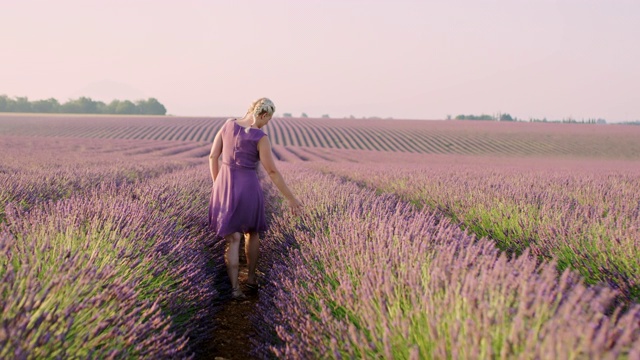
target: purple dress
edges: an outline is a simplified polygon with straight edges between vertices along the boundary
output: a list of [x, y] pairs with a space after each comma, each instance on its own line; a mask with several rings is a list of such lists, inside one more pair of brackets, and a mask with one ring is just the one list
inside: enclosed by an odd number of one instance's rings
[[222, 148], [221, 158], [222, 162], [217, 176], [214, 182], [209, 207], [209, 226], [219, 238], [235, 232], [259, 232], [267, 230], [264, 211], [264, 198], [257, 171], [259, 156], [257, 145], [259, 140], [266, 135], [261, 129], [251, 128], [247, 134], [244, 128], [236, 123], [233, 119], [226, 122], [221, 128]]

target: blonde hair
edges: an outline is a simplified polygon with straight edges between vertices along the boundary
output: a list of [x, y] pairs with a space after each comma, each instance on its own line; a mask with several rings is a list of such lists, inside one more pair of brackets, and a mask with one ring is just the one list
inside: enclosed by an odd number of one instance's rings
[[[273, 102], [269, 99], [264, 97], [253, 102], [247, 111], [247, 114], [251, 114], [253, 119], [252, 126], [256, 124], [256, 117], [264, 114], [273, 115], [275, 111], [275, 106]], [[246, 128], [246, 132], [248, 133], [250, 128]]]

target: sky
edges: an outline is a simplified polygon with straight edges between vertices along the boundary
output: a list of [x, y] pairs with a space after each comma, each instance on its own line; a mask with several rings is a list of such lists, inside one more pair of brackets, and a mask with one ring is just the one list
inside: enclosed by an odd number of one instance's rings
[[277, 114], [342, 117], [376, 117], [400, 119], [445, 119], [447, 115], [508, 113], [519, 118], [578, 119], [603, 118], [610, 122], [640, 120], [640, 0], [368, 0], [283, 0], [279, 1], [207, 0], [56, 0], [0, 1], [0, 93], [12, 97], [25, 96], [32, 100], [55, 98], [62, 102], [84, 96], [103, 101], [155, 98], [165, 105], [169, 114], [180, 116], [243, 116], [252, 101], [263, 96], [274, 100]]

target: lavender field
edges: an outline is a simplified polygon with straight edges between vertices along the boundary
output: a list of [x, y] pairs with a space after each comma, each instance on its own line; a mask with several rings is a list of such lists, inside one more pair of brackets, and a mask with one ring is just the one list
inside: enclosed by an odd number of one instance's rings
[[285, 175], [295, 183], [294, 190], [302, 194], [310, 212], [300, 219], [278, 218], [272, 228], [269, 261], [281, 265], [266, 270], [268, 285], [261, 295], [262, 309], [256, 316], [256, 321], [269, 331], [262, 337], [269, 340], [259, 344], [264, 354], [274, 353], [281, 358], [606, 358], [639, 358], [640, 310], [636, 303], [622, 314], [621, 307], [614, 305], [616, 291], [607, 286], [587, 287], [578, 272], [566, 270], [558, 274], [556, 260], [539, 263], [527, 248], [520, 256], [509, 259], [499, 251], [492, 240], [469, 235], [440, 213], [422, 210], [394, 195], [379, 194], [373, 189], [364, 188], [349, 180], [288, 164], [281, 164]]
[[545, 260], [556, 259], [560, 272], [570, 266], [581, 273], [589, 284], [603, 282], [621, 291], [621, 302], [640, 301], [640, 193], [640, 163], [630, 163], [574, 161], [551, 161], [537, 162], [531, 159], [523, 163], [519, 160], [503, 160], [498, 164], [492, 161], [464, 158], [451, 158], [445, 163], [438, 159], [423, 157], [414, 162], [401, 164], [380, 162], [355, 164], [340, 162], [313, 166], [325, 172], [332, 173], [380, 191], [396, 194], [419, 207], [434, 210], [445, 215], [479, 238], [487, 237], [493, 240], [499, 248], [509, 254], [521, 254], [528, 248], [531, 254]]
[[2, 312], [0, 342], [0, 358], [107, 358], [140, 357], [159, 358], [188, 356], [203, 338], [217, 292], [212, 286], [212, 256], [204, 245], [208, 237], [202, 226], [201, 209], [206, 198], [207, 179], [194, 168], [195, 161], [190, 157], [172, 158], [171, 153], [178, 151], [174, 144], [89, 140], [0, 137], [3, 156], [0, 169], [1, 228], [0, 265]]
[[[288, 149], [300, 149], [301, 159], [318, 157], [317, 150], [338, 149], [419, 154], [440, 154], [522, 156], [555, 156], [616, 159], [640, 159], [640, 127], [634, 126], [527, 123], [513, 123], [478, 121], [434, 121], [347, 119], [275, 118], [269, 124], [266, 130], [273, 144], [284, 146]], [[159, 140], [199, 142], [211, 143], [217, 130], [227, 118], [127, 116], [118, 117], [82, 115], [28, 115], [0, 114], [0, 134], [20, 136], [68, 137], [89, 138]]]
[[[505, 358], [640, 359], [640, 235], [640, 129], [631, 127], [542, 124], [374, 122], [365, 127], [358, 121], [276, 119], [267, 127], [282, 174], [306, 207], [305, 215], [293, 217], [272, 185], [264, 180], [270, 228], [263, 241], [259, 268], [262, 286], [256, 308], [249, 318], [256, 331], [250, 352], [254, 358], [325, 358], [470, 359]], [[0, 116], [0, 308], [0, 358], [213, 358], [204, 345], [219, 325], [211, 320], [228, 297], [220, 243], [213, 246], [205, 225], [210, 182], [207, 159], [211, 138], [224, 119], [12, 117]]]

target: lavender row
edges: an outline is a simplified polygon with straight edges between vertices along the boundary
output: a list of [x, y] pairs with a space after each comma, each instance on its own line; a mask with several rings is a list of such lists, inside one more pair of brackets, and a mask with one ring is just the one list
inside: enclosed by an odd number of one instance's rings
[[507, 160], [496, 158], [493, 164], [485, 162], [475, 164], [467, 159], [448, 159], [456, 163], [392, 164], [370, 164], [318, 163], [316, 168], [343, 176], [370, 187], [396, 194], [417, 205], [441, 211], [479, 237], [487, 236], [495, 240], [499, 248], [508, 252], [519, 254], [528, 248], [532, 254], [546, 259], [556, 258], [560, 271], [569, 266], [580, 272], [590, 284], [604, 282], [622, 291], [622, 301], [640, 301], [640, 227], [640, 164], [631, 162], [615, 167], [590, 167], [584, 163], [563, 163], [561, 168], [527, 159], [521, 159], [519, 164], [510, 163], [499, 165]]
[[448, 220], [428, 211], [422, 211], [392, 195], [376, 195], [375, 191], [362, 188], [351, 182], [287, 164], [281, 164], [282, 172], [305, 204], [307, 214], [295, 219], [281, 207], [281, 216], [274, 218], [264, 244], [265, 256], [260, 266], [265, 275], [259, 306], [260, 310], [252, 319], [258, 329], [263, 329], [256, 344], [257, 357], [300, 358], [595, 358], [640, 358], [640, 307], [634, 305], [623, 314], [612, 302], [617, 292], [608, 288], [586, 287], [577, 273], [567, 270], [558, 278], [554, 262], [540, 263], [525, 250], [522, 255], [509, 259], [490, 241], [469, 235]]
[[25, 210], [38, 203], [60, 200], [105, 183], [111, 183], [117, 187], [128, 184], [132, 184], [192, 166], [196, 160], [142, 155], [138, 156], [128, 155], [121, 148], [111, 152], [108, 147], [120, 145], [126, 149], [127, 142], [117, 141], [65, 139], [59, 140], [51, 139], [36, 141], [26, 138], [0, 138], [0, 145], [3, 155], [0, 166], [0, 223], [4, 218], [4, 208], [7, 203], [13, 202]]
[[[132, 159], [99, 164], [100, 152], [92, 150], [87, 155], [94, 155], [92, 162], [74, 163], [68, 158], [57, 162], [42, 150], [20, 167], [3, 158], [3, 169], [12, 167], [23, 173], [4, 178], [5, 189], [24, 189], [24, 193], [13, 191], [11, 201], [5, 204], [4, 222], [0, 228], [0, 294], [2, 315], [0, 321], [0, 358], [113, 358], [133, 357], [156, 358], [189, 358], [207, 336], [217, 294], [213, 286], [216, 271], [209, 265], [216, 260], [205, 244], [208, 239], [202, 216], [210, 186], [206, 168], [188, 168], [189, 160], [174, 163], [148, 158], [145, 165], [137, 167]], [[61, 196], [53, 196], [49, 193], [32, 194], [51, 184], [50, 189], [60, 189], [67, 182], [72, 190]], [[118, 182], [120, 165], [125, 169], [136, 169], [137, 180]], [[63, 151], [57, 155], [62, 159], [71, 154]], [[33, 195], [33, 200], [25, 199], [22, 195]], [[45, 160], [38, 164], [37, 157]]]

